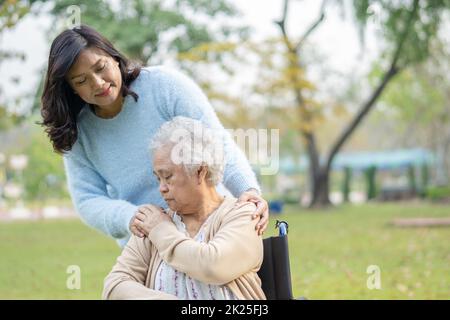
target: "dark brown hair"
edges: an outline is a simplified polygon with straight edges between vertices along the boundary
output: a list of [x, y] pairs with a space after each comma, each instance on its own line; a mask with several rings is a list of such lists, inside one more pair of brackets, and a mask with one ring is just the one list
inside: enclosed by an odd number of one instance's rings
[[123, 55], [104, 37], [98, 32], [92, 28], [84, 25], [72, 29], [64, 31], [55, 38], [51, 46], [49, 55], [48, 66], [43, 92], [41, 99], [42, 104], [41, 113], [43, 121], [39, 124], [46, 127], [45, 131], [49, 137], [53, 145], [53, 149], [59, 153], [70, 151], [78, 136], [77, 123], [77, 117], [80, 111], [87, 104], [79, 96], [75, 94], [65, 78], [67, 73], [81, 52], [88, 48], [96, 48], [100, 49], [108, 54], [114, 59], [119, 62], [119, 67], [122, 79], [121, 95], [124, 97], [130, 94], [136, 102], [139, 96], [129, 88], [130, 84], [138, 77], [141, 69], [139, 65], [131, 64], [129, 60]]

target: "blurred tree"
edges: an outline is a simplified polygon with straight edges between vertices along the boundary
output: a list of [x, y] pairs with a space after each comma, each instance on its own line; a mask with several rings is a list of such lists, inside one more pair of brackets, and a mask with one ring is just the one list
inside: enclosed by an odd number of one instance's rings
[[315, 115], [320, 113], [320, 106], [310, 102], [306, 91], [312, 89], [301, 85], [303, 80], [303, 67], [300, 59], [304, 42], [324, 20], [327, 1], [322, 2], [320, 13], [317, 19], [298, 40], [294, 40], [287, 34], [286, 25], [288, 16], [289, 0], [284, 0], [283, 15], [280, 21], [276, 22], [282, 34], [291, 72], [291, 81], [283, 85], [294, 93], [298, 112], [297, 114], [303, 124], [299, 128], [305, 142], [309, 157], [312, 198], [310, 206], [321, 206], [330, 204], [329, 195], [329, 179], [331, 164], [335, 156], [374, 106], [376, 102], [390, 81], [402, 70], [410, 66], [419, 64], [427, 59], [430, 55], [429, 48], [430, 42], [436, 37], [443, 15], [447, 13], [450, 8], [450, 1], [446, 0], [421, 1], [417, 0], [407, 1], [393, 1], [377, 0], [353, 1], [354, 15], [360, 30], [363, 30], [370, 18], [382, 31], [382, 38], [386, 44], [386, 48], [381, 57], [382, 72], [377, 84], [368, 98], [361, 106], [350, 122], [336, 138], [329, 151], [324, 158], [325, 161], [321, 161], [313, 125]]
[[[397, 132], [403, 138], [401, 142], [406, 147], [422, 146], [432, 150], [437, 157], [437, 163], [434, 181], [439, 184], [446, 184], [450, 179], [450, 73], [450, 44], [435, 40], [432, 44], [432, 54], [426, 63], [409, 68], [399, 75], [385, 91], [380, 99], [385, 106], [389, 107], [388, 111], [392, 113], [391, 117], [398, 123]], [[380, 67], [376, 66], [372, 73], [373, 77], [379, 77]]]
[[[372, 91], [354, 115], [350, 115], [345, 107], [344, 100], [337, 97], [331, 101], [318, 101], [317, 88], [306, 76], [307, 66], [305, 62], [305, 44], [317, 28], [323, 23], [329, 1], [325, 0], [321, 3], [319, 15], [299, 39], [291, 39], [286, 28], [289, 10], [289, 0], [284, 0], [282, 17], [276, 24], [281, 32], [282, 39], [269, 39], [255, 44], [251, 42], [219, 44], [197, 47], [179, 57], [192, 63], [191, 67], [197, 71], [202, 70], [202, 62], [208, 62], [211, 52], [226, 51], [230, 62], [233, 57], [241, 62], [240, 72], [245, 72], [245, 64], [249, 63], [248, 56], [256, 55], [258, 62], [258, 71], [253, 83], [241, 86], [239, 96], [231, 95], [205, 77], [202, 84], [211, 100], [235, 109], [235, 113], [229, 112], [225, 106], [221, 112], [224, 122], [236, 126], [256, 124], [255, 128], [263, 123], [269, 128], [273, 126], [282, 129], [295, 128], [300, 134], [304, 147], [308, 154], [310, 169], [311, 206], [329, 205], [329, 180], [331, 164], [335, 156], [350, 139], [355, 130], [375, 105], [385, 88], [399, 72], [412, 66], [418, 65], [430, 57], [430, 42], [436, 38], [443, 16], [450, 8], [450, 0], [416, 1], [391, 1], [381, 0], [353, 1], [352, 13], [362, 36], [368, 20], [372, 21], [381, 31], [380, 38], [385, 47], [379, 59], [380, 70]], [[322, 158], [319, 137], [327, 122], [326, 115], [331, 113], [342, 118], [346, 118], [348, 123], [330, 144], [328, 151]], [[255, 94], [265, 100], [258, 104], [250, 99]], [[347, 10], [346, 1], [337, 1], [338, 6]], [[238, 53], [242, 48], [245, 53]]]
[[366, 181], [366, 186], [367, 200], [375, 199], [377, 190], [376, 183], [376, 173], [377, 169], [374, 165], [364, 170], [365, 177]]
[[30, 10], [30, 6], [34, 1], [5, 0], [1, 0], [0, 3], [0, 33], [7, 29], [9, 29], [15, 26]]
[[245, 36], [248, 28], [236, 26], [236, 23], [230, 23], [231, 18], [238, 17], [239, 13], [236, 8], [226, 0], [211, 1], [207, 0], [176, 0], [172, 1], [150, 0], [107, 1], [101, 0], [82, 0], [74, 2], [73, 0], [54, 0], [54, 6], [52, 12], [56, 18], [67, 15], [67, 8], [76, 4], [81, 10], [81, 23], [89, 25], [98, 30], [114, 43], [117, 47], [133, 59], [139, 60], [142, 64], [159, 64], [171, 54], [186, 51], [199, 44], [213, 41], [222, 40], [232, 35]]
[[352, 173], [352, 169], [349, 167], [345, 167], [344, 170], [344, 177], [342, 185], [342, 189], [343, 199], [344, 202], [349, 202], [350, 198], [351, 182]]
[[68, 198], [68, 193], [66, 189], [65, 174], [62, 158], [54, 154], [52, 146], [46, 135], [42, 132], [41, 128], [30, 124], [37, 121], [37, 115], [27, 120], [30, 126], [31, 133], [28, 138], [28, 144], [22, 152], [28, 156], [28, 165], [24, 171], [24, 181], [26, 193], [25, 193], [27, 200], [38, 200], [43, 201], [50, 198], [57, 199]]
[[[16, 26], [27, 14], [31, 12], [31, 5], [37, 1], [33, 0], [24, 1], [14, 0], [2, 0], [0, 3], [0, 39], [4, 32]], [[10, 112], [6, 105], [6, 101], [2, 97], [2, 89], [0, 85], [0, 131], [6, 130], [17, 124], [25, 118], [21, 116]], [[11, 59], [19, 59], [24, 61], [26, 58], [24, 53], [11, 50], [7, 50], [0, 48], [0, 65]], [[17, 98], [15, 103], [19, 103], [20, 98]], [[17, 79], [11, 79], [11, 81], [17, 81]]]

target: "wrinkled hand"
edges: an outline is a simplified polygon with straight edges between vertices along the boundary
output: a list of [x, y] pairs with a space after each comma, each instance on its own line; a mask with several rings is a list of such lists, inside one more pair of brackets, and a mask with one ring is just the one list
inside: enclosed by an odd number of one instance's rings
[[139, 207], [135, 214], [130, 221], [129, 225], [129, 229], [132, 234], [138, 237], [142, 238], [145, 236], [144, 232], [137, 224], [137, 222], [140, 220], [136, 217], [140, 214], [139, 211]]
[[172, 221], [170, 217], [166, 214], [162, 208], [150, 204], [139, 206], [136, 215], [131, 219], [130, 226], [130, 231], [135, 235], [141, 238], [147, 236], [154, 227], [161, 222], [166, 220], [168, 221]]
[[172, 221], [170, 217], [166, 214], [162, 208], [149, 204], [143, 205], [139, 207], [134, 219], [133, 225], [140, 234], [141, 235], [136, 235], [141, 237], [148, 236], [152, 229], [157, 225], [163, 221], [167, 220], [168, 221]]
[[251, 189], [241, 194], [238, 200], [238, 203], [247, 202], [252, 202], [256, 204], [257, 208], [253, 216], [252, 215], [253, 219], [260, 218], [260, 219], [255, 228], [259, 234], [257, 235], [262, 235], [266, 229], [268, 224], [269, 218], [269, 212], [268, 205], [267, 201], [260, 196], [256, 190]]

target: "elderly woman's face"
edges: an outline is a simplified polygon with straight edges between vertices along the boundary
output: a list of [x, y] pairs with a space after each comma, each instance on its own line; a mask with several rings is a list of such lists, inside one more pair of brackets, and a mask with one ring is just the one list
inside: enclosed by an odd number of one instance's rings
[[153, 171], [159, 182], [159, 190], [171, 210], [184, 214], [194, 213], [196, 209], [195, 200], [201, 197], [199, 181], [198, 177], [193, 177], [187, 174], [182, 165], [176, 165], [170, 160], [171, 147], [163, 147], [157, 150], [156, 150], [153, 156]]
[[102, 50], [95, 48], [89, 48], [82, 51], [74, 63], [69, 70], [66, 79], [74, 91], [78, 95], [87, 103], [94, 105], [106, 107], [113, 104], [119, 97], [122, 84], [122, 80], [118, 62]]

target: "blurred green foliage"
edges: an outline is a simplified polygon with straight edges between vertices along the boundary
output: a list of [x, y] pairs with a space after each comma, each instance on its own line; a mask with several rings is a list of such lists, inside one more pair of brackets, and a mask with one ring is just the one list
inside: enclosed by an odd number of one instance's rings
[[[386, 50], [382, 58], [389, 60], [398, 48], [399, 44], [403, 41], [401, 54], [398, 62], [400, 67], [421, 62], [425, 60], [430, 56], [431, 44], [436, 37], [445, 16], [450, 9], [450, 0], [431, 0], [421, 1], [417, 0], [409, 1], [371, 0], [353, 0], [354, 16], [360, 29], [361, 40], [364, 41], [364, 34], [363, 30], [367, 25], [368, 21], [374, 23], [378, 28], [380, 37], [386, 41]], [[404, 29], [408, 24], [408, 19], [412, 19], [408, 29]]]
[[[433, 44], [430, 59], [424, 63], [406, 69], [392, 81], [391, 85], [384, 91], [380, 99], [382, 103], [392, 108], [395, 112], [394, 114], [400, 123], [411, 123], [412, 121], [417, 125], [423, 127], [429, 126], [432, 123], [438, 121], [445, 127], [450, 121], [448, 98], [450, 83], [450, 79], [448, 75], [450, 71], [450, 66], [448, 63], [450, 55], [450, 50], [444, 41], [436, 39]], [[381, 72], [381, 68], [377, 63], [374, 67], [370, 75], [371, 80], [378, 78]]]
[[68, 193], [66, 187], [66, 182], [62, 157], [54, 152], [49, 140], [41, 128], [35, 125], [31, 130], [30, 142], [24, 152], [28, 157], [29, 161], [27, 167], [24, 171], [24, 180], [26, 191], [26, 199], [31, 200], [39, 200], [44, 201], [49, 199], [68, 198]]
[[[100, 0], [82, 0], [74, 2], [73, 0], [53, 0], [54, 6], [51, 13], [57, 18], [67, 16], [67, 8], [73, 5], [79, 6], [81, 13], [81, 23], [92, 26], [105, 36], [119, 49], [131, 58], [139, 61], [144, 64], [161, 63], [162, 61], [150, 60], [154, 55], [184, 52], [202, 43], [222, 40], [231, 35], [244, 36], [247, 32], [247, 28], [220, 21], [228, 21], [223, 18], [232, 18], [238, 15], [238, 11], [228, 0], [217, 0], [213, 1], [201, 0], [178, 0], [169, 2], [158, 0], [138, 0], [116, 1], [111, 6], [111, 2]], [[176, 34], [176, 36], [163, 37], [171, 32]], [[213, 22], [216, 27], [212, 27]]]
[[21, 184], [24, 188], [23, 198], [28, 201], [38, 201], [43, 205], [47, 200], [66, 199], [69, 197], [66, 186], [65, 174], [62, 157], [54, 152], [49, 140], [41, 127], [34, 123], [39, 117], [35, 115], [22, 123], [20, 130], [16, 130], [16, 134], [13, 135], [14, 143], [9, 143], [8, 148], [3, 151], [7, 159], [14, 155], [22, 154], [27, 156], [28, 160], [27, 167], [21, 172], [16, 171], [6, 164], [6, 175], [9, 181]]
[[433, 200], [439, 201], [440, 200], [450, 200], [450, 186], [431, 186], [433, 187], [428, 187], [425, 192], [425, 195], [428, 199]]
[[[2, 33], [15, 27], [25, 16], [31, 12], [31, 7], [33, 3], [38, 2], [35, 0], [10, 0], [6, 1], [0, 1], [0, 37], [1, 39]], [[7, 130], [21, 122], [25, 118], [20, 115], [10, 112], [10, 108], [7, 108], [6, 103], [2, 98], [0, 101], [0, 131]], [[24, 62], [25, 58], [25, 53], [14, 50], [5, 49], [0, 47], [0, 65], [12, 59], [18, 59]], [[19, 104], [21, 97], [17, 97], [13, 103]], [[2, 97], [3, 90], [0, 85], [0, 99]], [[11, 81], [17, 81], [14, 77]]]

